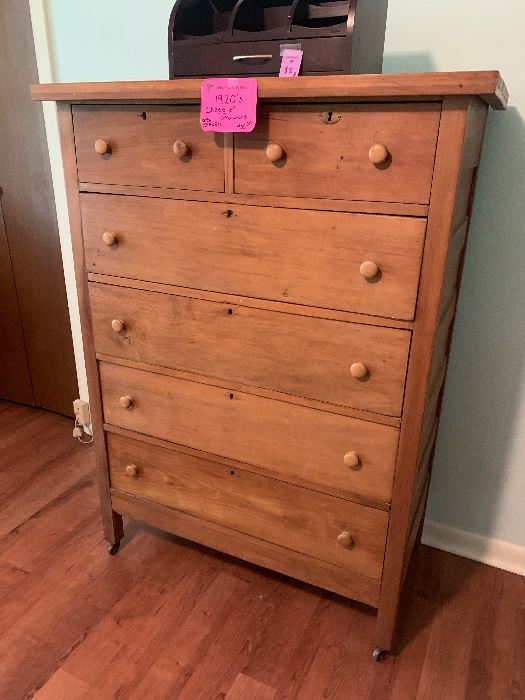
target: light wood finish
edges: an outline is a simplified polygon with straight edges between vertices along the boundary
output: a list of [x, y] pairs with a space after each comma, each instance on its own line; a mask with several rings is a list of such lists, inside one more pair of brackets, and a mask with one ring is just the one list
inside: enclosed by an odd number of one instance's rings
[[118, 543], [123, 537], [123, 517], [112, 509], [109, 491], [109, 479], [103, 422], [97, 361], [93, 352], [88, 351], [93, 347], [93, 340], [87, 280], [79, 195], [73, 123], [71, 106], [67, 104], [58, 104], [57, 112], [65, 174], [65, 180], [71, 236], [74, 256], [76, 285], [79, 307], [83, 342], [86, 350], [85, 355], [86, 370], [90, 400], [90, 410], [96, 454], [96, 463], [101, 505], [103, 527], [106, 539], [111, 543]]
[[426, 217], [428, 213], [428, 205], [388, 202], [373, 202], [324, 198], [286, 197], [271, 195], [259, 195], [239, 194], [233, 192], [233, 146], [227, 146], [226, 142], [233, 142], [233, 134], [225, 134], [225, 143], [226, 193], [203, 192], [168, 188], [140, 186], [98, 184], [94, 183], [80, 183], [81, 192], [104, 194], [127, 195], [189, 201], [204, 201], [228, 204], [243, 204], [266, 207], [300, 209], [313, 209], [317, 211], [336, 211], [340, 212], [403, 216]]
[[360, 458], [357, 452], [352, 451], [344, 455], [343, 461], [345, 465], [354, 468], [358, 468], [361, 463]]
[[139, 469], [136, 465], [130, 464], [128, 464], [125, 468], [125, 472], [128, 477], [133, 478], [137, 478], [139, 475]]
[[190, 149], [187, 143], [181, 140], [177, 140], [173, 146], [173, 150], [176, 156], [180, 158], [184, 158], [190, 154]]
[[110, 152], [111, 150], [110, 146], [107, 142], [102, 139], [98, 139], [95, 141], [94, 148], [96, 153], [100, 155], [104, 155]]
[[273, 163], [276, 163], [282, 160], [286, 156], [283, 147], [276, 143], [272, 143], [267, 146], [266, 151], [266, 155], [269, 161]]
[[352, 364], [350, 368], [350, 372], [353, 377], [357, 379], [364, 379], [369, 377], [370, 371], [366, 365], [360, 362], [357, 362]]
[[[290, 82], [277, 78], [257, 78], [259, 101], [284, 102], [307, 102], [321, 99], [342, 102], [354, 102], [360, 100], [402, 100], [434, 98], [438, 101], [448, 95], [464, 95], [479, 96], [495, 109], [506, 109], [508, 98], [507, 89], [499, 71], [466, 71], [460, 72], [410, 73], [401, 74], [304, 77], [299, 77]], [[150, 102], [171, 103], [196, 103], [200, 101], [201, 79], [179, 79], [175, 81], [139, 81], [96, 83], [73, 83], [32, 85], [32, 97], [37, 100], [65, 101], [70, 103], [111, 102], [133, 103]]]
[[375, 262], [371, 261], [364, 261], [360, 267], [360, 273], [366, 280], [370, 280], [374, 279], [378, 275], [380, 271], [379, 266]]
[[[241, 305], [222, 303], [90, 283], [90, 295], [96, 351], [102, 354], [214, 377], [383, 414], [400, 416], [411, 333], [405, 331], [310, 318], [298, 315], [246, 308]], [[366, 358], [366, 367], [360, 362], [351, 363], [358, 358]], [[356, 382], [355, 377], [369, 379]]]
[[[410, 420], [403, 421], [398, 454], [389, 533], [387, 542], [382, 590], [378, 614], [377, 638], [379, 647], [390, 648], [393, 643], [407, 551], [413, 547], [409, 530], [412, 499], [417, 472], [420, 443], [426, 444], [423, 434], [432, 430], [433, 420], [432, 411], [425, 411], [430, 381], [433, 349], [436, 338], [440, 314], [441, 297], [449, 253], [449, 245], [454, 223], [454, 214], [458, 191], [461, 181], [461, 172], [465, 161], [471, 165], [473, 149], [472, 143], [477, 144], [476, 162], [479, 157], [483, 133], [484, 121], [479, 119], [479, 102], [465, 97], [451, 97], [444, 100], [437, 152], [426, 246], [423, 265], [405, 396], [405, 406], [410, 408]], [[427, 419], [429, 428], [424, 427], [425, 412], [431, 417]]]
[[109, 231], [105, 231], [102, 236], [102, 240], [105, 246], [111, 247], [114, 246], [118, 244], [118, 236], [114, 233]]
[[[269, 543], [289, 549], [374, 579], [380, 579], [388, 520], [388, 513], [297, 487], [243, 470], [136, 442], [111, 434], [108, 441], [111, 485], [116, 490], [160, 504], [229, 528]], [[127, 466], [130, 462], [138, 469], [139, 477], [130, 479], [127, 473]], [[341, 530], [345, 531], [346, 538], [341, 538]]]
[[[197, 111], [194, 107], [138, 106], [108, 106], [103, 107], [77, 106], [73, 108], [75, 140], [79, 180], [87, 182], [113, 184], [167, 187], [224, 192], [224, 160], [222, 135], [201, 132]], [[174, 137], [180, 145], [185, 144], [187, 151], [174, 153]], [[109, 145], [109, 150], [96, 151], [93, 146], [95, 142]]]
[[388, 159], [390, 154], [387, 147], [383, 144], [374, 144], [369, 151], [369, 159], [373, 164], [377, 165], [385, 163]]
[[140, 290], [156, 292], [220, 303], [237, 305], [249, 308], [277, 311], [315, 318], [320, 318], [353, 323], [360, 323], [373, 326], [411, 330], [414, 322], [364, 314], [287, 303], [247, 297], [237, 295], [190, 289], [173, 285], [163, 284], [140, 280], [135, 280], [95, 273], [88, 273], [88, 281], [97, 283]]
[[[396, 429], [287, 403], [156, 374], [104, 363], [100, 367], [105, 422], [111, 424], [233, 459], [266, 467], [285, 478], [287, 474], [294, 474], [316, 486], [328, 485], [348, 494], [355, 493], [386, 502], [390, 500], [398, 434]], [[357, 471], [347, 469], [342, 459], [350, 449], [359, 453], [362, 465]], [[122, 395], [133, 397], [132, 407], [123, 407], [119, 401]]]
[[126, 327], [125, 322], [119, 319], [113, 319], [111, 322], [111, 326], [112, 330], [116, 333], [123, 333], [126, 329]]
[[346, 549], [354, 549], [356, 544], [354, 536], [348, 531], [343, 531], [338, 535], [337, 540], [340, 545]]
[[[425, 229], [425, 221], [399, 217], [375, 217], [328, 212], [303, 211], [300, 218], [295, 210], [237, 206], [227, 207], [218, 204], [84, 194], [80, 196], [87, 268], [90, 272], [249, 296], [412, 320], [416, 299]], [[365, 281], [360, 273], [360, 265], [367, 256], [373, 257], [381, 267], [382, 275], [377, 283]], [[111, 248], [100, 245], [101, 231], [116, 231], [119, 245]], [[196, 221], [198, 233], [187, 225], [187, 221]], [[148, 226], [148, 236], [144, 236], [144, 225]]]
[[[456, 300], [488, 100], [503, 107], [507, 96], [498, 73], [420, 76], [366, 76], [286, 81], [260, 80], [259, 128], [252, 135], [219, 136], [210, 177], [220, 176], [222, 189], [173, 180], [163, 164], [152, 166], [160, 151], [183, 168], [193, 161], [194, 141], [165, 125], [193, 108], [176, 103], [197, 101], [196, 84], [184, 81], [126, 86], [81, 86], [79, 114], [90, 124], [77, 158], [95, 170], [78, 184], [70, 106], [62, 109], [76, 257], [84, 318], [106, 538], [116, 541], [122, 513], [377, 607], [375, 647], [392, 650], [402, 587], [420, 536], [426, 504]], [[114, 113], [125, 115], [122, 132], [134, 156], [103, 183], [97, 173], [118, 155], [118, 138], [100, 129]], [[109, 476], [103, 428], [110, 443], [122, 444], [123, 456]], [[96, 108], [86, 104], [98, 91], [129, 103], [121, 109], [107, 102]], [[360, 512], [359, 527], [381, 523], [365, 541], [347, 516]], [[315, 689], [302, 683], [294, 689], [316, 698], [326, 694], [327, 683]], [[172, 148], [177, 139], [189, 144], [192, 155], [178, 160]], [[92, 148], [97, 137], [106, 140], [112, 152], [98, 157]], [[336, 108], [342, 119], [329, 125], [319, 115]], [[411, 679], [399, 680], [400, 697], [410, 697]], [[383, 683], [362, 685], [376, 698], [383, 694]], [[202, 140], [195, 108], [187, 123]], [[350, 634], [353, 645], [366, 640], [359, 625]], [[203, 684], [190, 683], [187, 697], [198, 697]], [[90, 280], [94, 315], [91, 319], [85, 281]], [[133, 139], [129, 126], [131, 117], [142, 123]], [[364, 541], [366, 552], [354, 569], [346, 562], [357, 561]], [[103, 243], [106, 231], [117, 236], [110, 246]], [[144, 107], [154, 99], [166, 102], [160, 107]], [[164, 127], [170, 136], [154, 145]], [[103, 388], [103, 416], [98, 384]]]
[[[279, 478], [274, 469], [239, 461], [234, 459], [215, 454], [211, 456], [208, 452], [178, 444], [162, 439], [106, 423], [103, 427], [108, 434], [119, 435], [131, 441], [138, 441], [158, 447], [164, 448], [171, 451], [175, 450], [180, 453], [206, 460], [212, 459], [215, 463], [230, 467], [236, 467], [244, 471], [248, 471], [261, 476], [273, 479]], [[347, 495], [342, 493], [340, 489], [323, 484], [316, 486], [314, 490], [339, 498], [347, 499], [349, 495], [353, 503], [373, 508], [388, 513], [390, 509], [390, 504], [353, 493]], [[290, 484], [312, 490], [312, 482], [290, 473], [286, 475], [284, 482]]]
[[125, 409], [129, 409], [133, 407], [133, 402], [134, 404], [132, 397], [125, 395], [127, 396], [121, 396], [119, 400], [119, 403], [121, 407]]
[[149, 372], [153, 371], [158, 374], [175, 378], [230, 390], [239, 391], [249, 394], [302, 406], [380, 424], [399, 428], [401, 424], [401, 418], [371, 412], [331, 403], [321, 402], [304, 397], [290, 394], [283, 395], [283, 393], [254, 386], [194, 373], [171, 369], [166, 367], [125, 359], [114, 356], [97, 353], [96, 357], [99, 361]]
[[248, 553], [250, 561], [262, 567], [299, 578], [313, 585], [320, 585], [330, 591], [356, 599], [368, 605], [375, 606], [379, 595], [379, 585], [377, 580], [328, 562], [323, 562], [286, 547], [272, 544], [223, 526], [142, 498], [135, 497], [116, 490], [112, 492], [113, 506], [127, 517], [136, 520], [141, 520], [161, 529], [236, 557], [246, 558]]
[[[320, 117], [321, 109], [316, 105], [299, 108], [292, 106], [261, 106], [258, 111], [256, 129], [250, 133], [235, 135], [235, 191], [240, 193], [259, 194], [275, 194], [294, 197], [318, 197], [427, 204], [429, 200], [440, 112], [440, 104], [389, 105], [340, 105], [341, 120], [335, 124], [325, 125]], [[386, 146], [388, 156], [371, 162], [374, 141], [379, 137]], [[314, 143], [322, 144], [322, 148], [311, 148]]]

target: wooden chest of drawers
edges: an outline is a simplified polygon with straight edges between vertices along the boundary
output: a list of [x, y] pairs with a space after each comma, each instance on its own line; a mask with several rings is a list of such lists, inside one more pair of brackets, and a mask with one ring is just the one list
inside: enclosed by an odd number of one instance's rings
[[377, 648], [390, 651], [403, 578], [422, 524], [473, 189], [488, 105], [505, 108], [505, 87], [497, 73], [260, 79], [258, 124], [255, 132], [238, 136], [201, 133], [198, 115], [199, 81], [33, 87], [35, 98], [58, 100], [105, 532], [114, 552], [123, 535], [122, 515], [144, 520], [183, 536], [377, 607]]

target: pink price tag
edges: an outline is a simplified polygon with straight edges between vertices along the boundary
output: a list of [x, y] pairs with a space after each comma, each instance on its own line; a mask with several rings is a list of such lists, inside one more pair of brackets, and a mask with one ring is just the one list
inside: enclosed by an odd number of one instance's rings
[[280, 72], [278, 77], [297, 77], [300, 71], [303, 55], [303, 51], [298, 49], [284, 49], [282, 57]]
[[200, 120], [202, 130], [206, 132], [250, 132], [254, 130], [256, 123], [257, 93], [257, 81], [253, 78], [215, 78], [204, 80], [201, 85], [201, 107]]

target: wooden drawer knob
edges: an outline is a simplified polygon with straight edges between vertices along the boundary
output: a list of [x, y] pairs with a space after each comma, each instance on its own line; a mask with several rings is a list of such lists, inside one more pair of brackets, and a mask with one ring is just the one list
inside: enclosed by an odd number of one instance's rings
[[96, 153], [100, 155], [104, 155], [108, 153], [110, 151], [110, 147], [108, 143], [105, 141], [101, 139], [97, 139], [95, 142], [94, 147]]
[[116, 234], [111, 232], [107, 231], [103, 233], [102, 239], [104, 244], [109, 247], [113, 246], [118, 242], [118, 238]]
[[134, 465], [131, 464], [126, 466], [125, 471], [128, 476], [132, 478], [137, 478], [139, 474], [139, 472], [138, 468]]
[[360, 267], [360, 273], [363, 278], [367, 280], [370, 280], [374, 278], [378, 275], [380, 270], [378, 266], [375, 262], [371, 261], [364, 261]]
[[351, 374], [354, 378], [361, 379], [367, 377], [369, 373], [367, 366], [360, 362], [356, 362], [351, 365], [350, 370]]
[[189, 155], [190, 149], [187, 143], [182, 140], [176, 140], [173, 146], [173, 150], [176, 156], [180, 158], [183, 158]]
[[116, 333], [120, 333], [124, 331], [126, 327], [125, 323], [121, 320], [117, 319], [113, 319], [111, 323], [112, 330]]
[[388, 160], [389, 156], [389, 152], [386, 146], [382, 144], [373, 144], [369, 151], [369, 158], [372, 163], [376, 165], [383, 164]]
[[351, 451], [344, 456], [343, 460], [345, 465], [351, 468], [357, 468], [360, 464], [360, 460], [359, 456], [355, 451]]
[[131, 408], [133, 405], [133, 401], [131, 397], [129, 396], [121, 396], [119, 400], [120, 405], [124, 408]]
[[276, 143], [272, 143], [267, 146], [266, 151], [266, 155], [269, 161], [275, 163], [280, 161], [284, 158], [285, 154], [284, 150], [281, 145]]
[[347, 531], [343, 531], [338, 535], [337, 539], [340, 545], [345, 548], [350, 549], [355, 546], [355, 541], [351, 534]]

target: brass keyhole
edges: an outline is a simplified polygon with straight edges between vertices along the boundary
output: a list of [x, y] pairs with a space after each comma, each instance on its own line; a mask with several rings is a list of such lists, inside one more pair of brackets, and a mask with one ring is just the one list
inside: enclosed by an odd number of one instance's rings
[[332, 125], [338, 123], [341, 118], [341, 113], [336, 111], [330, 110], [329, 111], [325, 111], [320, 114], [320, 118], [322, 122], [328, 125]]

